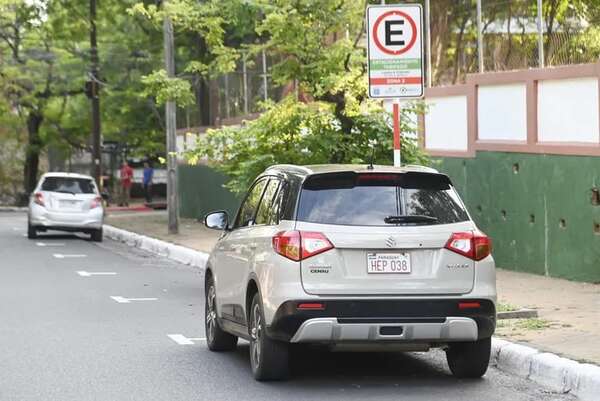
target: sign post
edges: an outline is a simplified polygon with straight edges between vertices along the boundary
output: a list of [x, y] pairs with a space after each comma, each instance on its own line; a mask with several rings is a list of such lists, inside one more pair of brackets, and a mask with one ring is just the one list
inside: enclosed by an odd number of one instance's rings
[[368, 73], [369, 86], [368, 93], [369, 97], [379, 99], [393, 99], [394, 155], [394, 166], [401, 166], [400, 152], [401, 148], [400, 99], [419, 99], [424, 95], [423, 82], [424, 73], [423, 66], [422, 14], [421, 4], [396, 4], [394, 5], [373, 5], [368, 7], [366, 15], [367, 27]]

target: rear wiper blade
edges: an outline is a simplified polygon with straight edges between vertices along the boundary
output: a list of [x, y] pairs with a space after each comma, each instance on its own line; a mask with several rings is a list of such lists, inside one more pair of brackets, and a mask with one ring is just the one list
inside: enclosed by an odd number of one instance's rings
[[413, 223], [422, 223], [435, 222], [439, 219], [431, 216], [423, 215], [396, 215], [394, 216], [388, 216], [384, 218], [384, 222], [388, 224]]
[[64, 190], [57, 190], [53, 192], [62, 193], [66, 193], [70, 194], [75, 195], [75, 192]]

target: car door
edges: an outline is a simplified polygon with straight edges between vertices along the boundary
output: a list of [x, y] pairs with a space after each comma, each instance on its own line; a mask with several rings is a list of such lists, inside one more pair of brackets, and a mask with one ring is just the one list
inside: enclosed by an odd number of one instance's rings
[[245, 281], [252, 252], [252, 239], [250, 238], [255, 219], [257, 209], [269, 178], [261, 178], [256, 181], [247, 194], [239, 209], [231, 230], [219, 242], [217, 246], [218, 256], [215, 261], [215, 266], [217, 278], [216, 282], [217, 290], [217, 302], [221, 317], [239, 324], [245, 324], [243, 302], [240, 298], [240, 294], [245, 292]]

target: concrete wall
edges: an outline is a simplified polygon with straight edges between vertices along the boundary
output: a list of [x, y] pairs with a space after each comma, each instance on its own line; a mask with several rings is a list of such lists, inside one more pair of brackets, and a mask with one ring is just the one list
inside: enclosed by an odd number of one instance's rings
[[560, 156], [501, 152], [478, 152], [476, 158], [440, 158], [439, 169], [449, 175], [456, 186], [478, 226], [492, 238], [494, 257], [498, 266], [503, 268], [590, 282], [600, 282], [600, 205], [593, 192], [600, 187], [600, 158], [594, 157]]
[[475, 220], [494, 242], [494, 255], [499, 267], [577, 280], [600, 282], [600, 62], [593, 64], [468, 75], [465, 85], [429, 88], [426, 92], [426, 102], [432, 106], [422, 122], [422, 144], [428, 153], [441, 159], [439, 167], [451, 177], [461, 192]]

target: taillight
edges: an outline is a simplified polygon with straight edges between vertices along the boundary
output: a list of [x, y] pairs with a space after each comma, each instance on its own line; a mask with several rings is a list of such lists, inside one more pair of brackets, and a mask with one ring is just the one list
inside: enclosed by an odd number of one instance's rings
[[43, 198], [43, 194], [39, 192], [34, 194], [34, 203], [35, 203], [41, 206], [45, 206], [44, 200]]
[[461, 232], [453, 233], [445, 246], [445, 248], [459, 254], [479, 262], [491, 253], [491, 239], [481, 232], [477, 231], [470, 231], [468, 232]]
[[300, 261], [324, 252], [335, 247], [323, 233], [299, 231], [294, 230], [281, 232], [275, 235], [272, 240], [274, 250], [279, 254], [294, 261]]
[[98, 196], [92, 200], [90, 205], [90, 209], [93, 209], [102, 205], [102, 197]]

